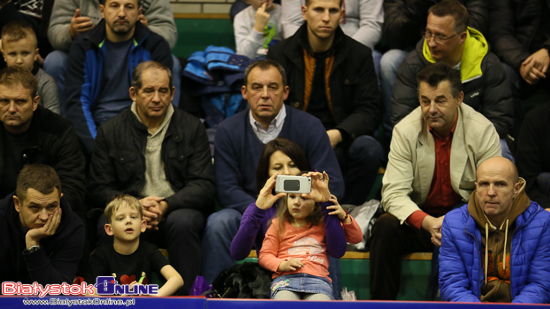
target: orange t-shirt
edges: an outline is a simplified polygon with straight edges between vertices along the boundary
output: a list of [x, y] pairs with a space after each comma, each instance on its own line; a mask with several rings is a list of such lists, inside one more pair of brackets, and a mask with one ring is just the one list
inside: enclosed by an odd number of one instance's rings
[[[330, 281], [328, 269], [329, 264], [326, 250], [325, 235], [326, 234], [324, 224], [314, 225], [309, 224], [301, 228], [293, 227], [289, 222], [285, 222], [285, 226], [284, 235], [281, 240], [279, 236], [278, 219], [274, 219], [265, 236], [260, 253], [258, 263], [264, 268], [274, 272], [272, 279], [287, 274], [303, 273], [326, 278]], [[362, 231], [354, 219], [350, 217], [352, 221], [350, 224], [342, 225], [347, 239], [362, 239]], [[278, 267], [283, 261], [287, 261], [294, 258], [300, 259], [305, 266], [290, 272], [278, 272]]]

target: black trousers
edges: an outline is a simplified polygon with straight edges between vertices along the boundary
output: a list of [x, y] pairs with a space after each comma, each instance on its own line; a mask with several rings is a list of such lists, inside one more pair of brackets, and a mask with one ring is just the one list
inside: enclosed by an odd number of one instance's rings
[[396, 217], [388, 213], [384, 213], [376, 222], [373, 228], [370, 249], [370, 283], [371, 299], [376, 300], [395, 300], [399, 291], [401, 272], [401, 261], [404, 254], [415, 252], [434, 252], [434, 246], [431, 241], [431, 235], [427, 232], [405, 224], [402, 225]]

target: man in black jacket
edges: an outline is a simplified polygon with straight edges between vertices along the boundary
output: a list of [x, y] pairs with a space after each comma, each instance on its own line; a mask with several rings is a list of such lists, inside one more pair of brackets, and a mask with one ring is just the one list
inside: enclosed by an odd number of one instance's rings
[[146, 240], [152, 240], [167, 248], [170, 258], [170, 263], [184, 278], [184, 286], [180, 293], [188, 294], [193, 281], [201, 269], [201, 245], [200, 238], [205, 222], [205, 216], [215, 194], [214, 175], [208, 141], [204, 127], [200, 120], [181, 110], [175, 109], [171, 103], [174, 93], [170, 69], [161, 63], [148, 61], [138, 65], [133, 72], [130, 96], [134, 102], [130, 108], [125, 110], [102, 125], [99, 129], [91, 160], [91, 181], [89, 193], [96, 207], [104, 208], [116, 195], [123, 193], [139, 198], [143, 208], [143, 216], [147, 223], [147, 232], [143, 235]]
[[550, 211], [550, 112], [550, 101], [535, 107], [527, 113], [523, 122], [520, 133], [517, 140], [516, 165], [520, 176], [526, 180], [526, 185], [525, 190], [529, 197], [543, 207]]
[[290, 91], [286, 103], [303, 110], [319, 118], [326, 130], [337, 157], [345, 179], [345, 196], [342, 202], [356, 205], [364, 203], [376, 178], [378, 169], [384, 156], [382, 145], [371, 136], [380, 124], [381, 108], [377, 79], [371, 55], [371, 49], [345, 35], [339, 25], [344, 11], [339, 0], [308, 0], [302, 8], [302, 14], [305, 22], [293, 36], [270, 48], [267, 58], [279, 62], [287, 73]]
[[505, 140], [512, 126], [513, 120], [513, 101], [511, 91], [501, 64], [496, 56], [489, 51], [489, 46], [483, 34], [475, 29], [468, 27], [469, 15], [465, 7], [456, 0], [444, 0], [430, 8], [425, 31], [425, 39], [417, 43], [416, 50], [407, 55], [399, 67], [393, 90], [391, 105], [392, 123], [396, 124], [418, 106], [418, 98], [416, 76], [418, 71], [430, 63], [443, 62], [461, 71], [464, 94], [464, 102], [482, 114], [493, 123], [500, 136], [503, 156], [513, 160], [507, 146]]
[[84, 224], [72, 210], [63, 196], [61, 182], [54, 169], [46, 165], [38, 164], [32, 164], [24, 166], [17, 179], [16, 191], [0, 201], [0, 262], [0, 282], [9, 281], [20, 282], [26, 284], [37, 282], [42, 285], [51, 284], [72, 283], [78, 266], [84, 244]]
[[[424, 31], [429, 7], [442, 0], [425, 1], [427, 0], [386, 0], [384, 3], [384, 13], [383, 36], [387, 43], [389, 50], [384, 53], [380, 62], [380, 87], [382, 99], [384, 106], [384, 124], [385, 136], [391, 140], [392, 127], [390, 109], [391, 104], [392, 90], [396, 77], [398, 67], [408, 53], [414, 49], [419, 40], [423, 39], [421, 33]], [[470, 17], [468, 26], [480, 31], [483, 34], [487, 34], [489, 19], [489, 1], [485, 0], [459, 0], [466, 8]]]
[[[550, 46], [550, 0], [512, 0], [506, 1], [492, 0], [490, 12], [491, 23], [489, 29], [490, 34], [489, 38], [492, 45], [492, 49], [507, 66], [506, 70], [510, 81], [513, 85], [514, 90], [518, 91], [520, 86], [520, 76], [523, 81], [521, 86], [528, 86], [524, 83], [548, 89], [550, 82], [546, 75], [550, 60], [549, 54]], [[534, 87], [527, 87], [527, 90], [532, 91]]]
[[55, 169], [61, 181], [65, 198], [74, 211], [83, 218], [85, 211], [83, 201], [85, 193], [84, 178], [85, 161], [80, 149], [78, 141], [71, 122], [56, 114], [38, 105], [39, 98], [36, 94], [37, 90], [37, 81], [33, 74], [21, 68], [12, 67], [0, 71], [0, 120], [2, 124], [0, 128], [0, 197], [4, 197], [15, 190], [17, 176], [24, 165], [39, 163], [49, 165]]

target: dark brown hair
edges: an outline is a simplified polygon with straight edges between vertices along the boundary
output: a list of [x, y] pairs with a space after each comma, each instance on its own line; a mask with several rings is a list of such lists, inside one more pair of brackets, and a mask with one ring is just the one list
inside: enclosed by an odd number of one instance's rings
[[469, 15], [467, 9], [459, 1], [455, 0], [444, 0], [430, 7], [428, 11], [428, 15], [433, 14], [438, 17], [452, 16], [454, 18], [455, 32], [459, 33], [467, 30], [467, 26], [469, 21]]
[[28, 189], [31, 188], [43, 194], [51, 194], [56, 187], [60, 195], [62, 192], [62, 188], [60, 180], [55, 170], [51, 166], [40, 164], [29, 164], [24, 166], [17, 177], [16, 188], [16, 194], [22, 203], [25, 200]]
[[265, 71], [271, 68], [271, 67], [275, 67], [279, 72], [281, 76], [283, 86], [287, 86], [287, 77], [284, 68], [277, 62], [273, 60], [267, 59], [262, 59], [264, 60], [259, 60], [254, 62], [251, 64], [246, 68], [243, 81], [245, 86], [248, 86], [248, 77], [250, 73], [254, 68], [258, 67], [263, 71]]
[[34, 75], [29, 71], [19, 67], [6, 67], [0, 71], [0, 85], [8, 87], [18, 85], [20, 85], [29, 90], [31, 95], [31, 99], [35, 98], [37, 94], [38, 83]]
[[417, 74], [417, 84], [419, 90], [422, 82], [428, 83], [432, 87], [437, 87], [441, 82], [446, 80], [449, 82], [451, 93], [454, 98], [458, 98], [459, 95], [462, 90], [461, 72], [457, 70], [442, 62], [439, 62], [434, 64], [429, 64], [420, 70]]
[[301, 148], [297, 144], [286, 138], [279, 137], [267, 143], [264, 147], [257, 166], [256, 175], [257, 191], [259, 192], [264, 186], [267, 180], [270, 176], [269, 175], [270, 160], [273, 153], [280, 151], [289, 156], [296, 166], [301, 171], [309, 171], [310, 169], [308, 162], [304, 153]]
[[[278, 208], [274, 216], [278, 221], [279, 236], [281, 239], [284, 234], [285, 227], [285, 222], [287, 221], [292, 224], [294, 218], [293, 218], [288, 209], [288, 195], [280, 199]], [[324, 218], [322, 213], [320, 207], [319, 203], [315, 203], [313, 210], [307, 218], [308, 223], [312, 223], [312, 226], [320, 224], [324, 222]], [[296, 195], [301, 195], [300, 193]]]
[[132, 85], [136, 90], [136, 92], [142, 88], [142, 75], [146, 70], [155, 68], [156, 69], [164, 70], [167, 74], [169, 79], [169, 83], [170, 93], [172, 93], [173, 77], [170, 69], [165, 65], [161, 63], [156, 61], [151, 60], [149, 61], [143, 62], [137, 65], [134, 69], [132, 73]]

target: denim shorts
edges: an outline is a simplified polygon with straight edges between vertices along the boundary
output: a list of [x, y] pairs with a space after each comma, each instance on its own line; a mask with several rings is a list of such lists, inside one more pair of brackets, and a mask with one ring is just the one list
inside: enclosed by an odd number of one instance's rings
[[276, 293], [280, 290], [287, 290], [297, 292], [309, 293], [318, 294], [324, 294], [334, 300], [332, 285], [328, 279], [303, 273], [299, 273], [297, 274], [293, 274], [281, 276], [274, 279], [271, 286], [271, 298], [273, 299]]

